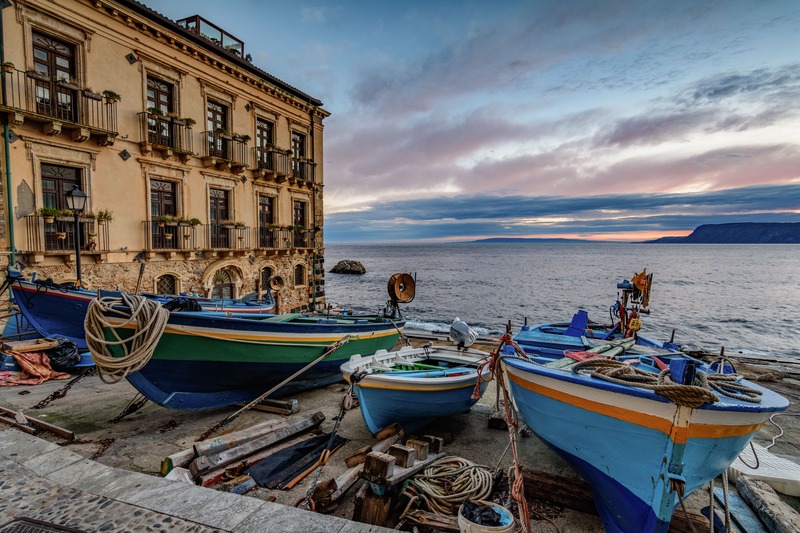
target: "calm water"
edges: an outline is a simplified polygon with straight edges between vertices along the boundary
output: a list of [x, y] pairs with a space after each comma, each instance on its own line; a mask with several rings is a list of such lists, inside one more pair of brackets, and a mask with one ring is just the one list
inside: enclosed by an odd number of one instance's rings
[[330, 245], [326, 247], [326, 272], [342, 259], [360, 260], [368, 272], [361, 277], [326, 273], [326, 295], [329, 303], [369, 312], [382, 308], [388, 298], [386, 290], [388, 278], [395, 272], [417, 273], [416, 300], [401, 307], [412, 328], [447, 329], [454, 318], [459, 317], [481, 333], [500, 333], [509, 319], [517, 331], [527, 316], [530, 323], [568, 320], [578, 308], [588, 309], [591, 320], [609, 323], [608, 310], [617, 297], [616, 283], [645, 268], [655, 274], [650, 304], [651, 314], [643, 317], [643, 333], [653, 338], [667, 339], [675, 328], [675, 342], [716, 351], [723, 345], [727, 351], [800, 357], [800, 348], [795, 338], [800, 321], [800, 246], [778, 245], [653, 245], [612, 244], [454, 244], [416, 245]]

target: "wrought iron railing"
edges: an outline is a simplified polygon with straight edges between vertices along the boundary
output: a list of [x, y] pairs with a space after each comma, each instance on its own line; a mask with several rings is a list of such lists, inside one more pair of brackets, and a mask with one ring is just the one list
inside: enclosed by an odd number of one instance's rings
[[312, 161], [294, 160], [292, 167], [292, 177], [309, 183], [314, 183], [315, 175], [315, 165]]
[[138, 116], [140, 128], [140, 136], [141, 142], [149, 143], [153, 145], [157, 148], [165, 148], [174, 150], [181, 153], [190, 154], [193, 152], [192, 129], [188, 127], [185, 121], [181, 119], [156, 115], [146, 112], [140, 112]]
[[[70, 216], [58, 217], [50, 217], [34, 214], [25, 217], [27, 243], [19, 246], [30, 252], [71, 252], [75, 250], [75, 228], [74, 217]], [[94, 251], [103, 252], [109, 250], [109, 221], [98, 222], [95, 218], [79, 218], [81, 251], [90, 252]]]
[[213, 223], [205, 226], [206, 230], [206, 241], [208, 249], [235, 250], [241, 250], [252, 249], [252, 228], [245, 226], [238, 226], [226, 224]]
[[153, 220], [143, 222], [146, 250], [199, 250], [196, 227], [186, 223], [171, 222], [163, 223]]
[[229, 163], [233, 166], [243, 168], [248, 167], [247, 158], [247, 145], [245, 141], [227, 134], [219, 132], [203, 131], [201, 137], [203, 142], [202, 157], [209, 157], [219, 159]]
[[5, 77], [6, 95], [6, 109], [25, 114], [32, 120], [63, 122], [100, 131], [109, 134], [116, 134], [118, 130], [116, 101], [107, 99], [101, 95], [85, 89], [66, 81], [55, 80], [42, 73], [33, 71], [26, 72], [14, 69], [10, 70], [3, 69], [0, 73]]

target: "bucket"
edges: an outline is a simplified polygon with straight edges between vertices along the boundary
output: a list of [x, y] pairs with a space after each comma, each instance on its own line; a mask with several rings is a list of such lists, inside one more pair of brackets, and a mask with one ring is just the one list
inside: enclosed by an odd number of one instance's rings
[[469, 520], [462, 515], [463, 504], [459, 507], [458, 514], [458, 523], [461, 533], [512, 533], [515, 529], [515, 521], [511, 512], [506, 508], [493, 502], [481, 500], [476, 500], [472, 503], [479, 505], [485, 505], [490, 506], [500, 514], [500, 526], [489, 526], [477, 524]]

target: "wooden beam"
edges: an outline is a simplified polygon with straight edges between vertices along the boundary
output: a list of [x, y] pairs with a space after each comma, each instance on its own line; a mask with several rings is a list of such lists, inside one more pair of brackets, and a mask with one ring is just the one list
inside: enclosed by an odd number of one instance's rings
[[767, 483], [740, 475], [736, 481], [736, 487], [741, 495], [755, 511], [770, 533], [800, 533], [800, 514], [782, 500], [777, 494]]
[[296, 421], [288, 426], [280, 428], [270, 433], [246, 442], [228, 450], [215, 454], [197, 457], [190, 465], [190, 470], [193, 476], [199, 475], [235, 462], [285, 439], [318, 426], [324, 421], [325, 417], [321, 411], [310, 417]]
[[35, 429], [23, 424], [18, 423], [16, 420], [4, 416], [0, 416], [0, 422], [8, 424], [24, 432], [32, 435], [36, 433]]
[[[25, 416], [29, 424], [37, 428], [48, 431], [68, 440], [74, 440], [75, 436], [74, 432], [71, 431], [56, 425], [45, 422], [33, 417]], [[17, 415], [17, 412], [4, 407], [0, 407], [0, 413], [13, 417]]]
[[211, 437], [207, 440], [194, 443], [193, 448], [196, 455], [201, 456], [215, 454], [227, 450], [271, 432], [279, 428], [290, 426], [294, 422], [284, 419], [274, 419], [250, 427], [242, 430], [222, 435], [218, 437]]
[[416, 439], [408, 439], [406, 442], [406, 446], [413, 448], [415, 452], [415, 458], [421, 461], [425, 461], [428, 457], [429, 453], [429, 443], [425, 441]]
[[414, 448], [407, 446], [395, 444], [389, 448], [387, 453], [395, 458], [395, 464], [399, 467], [408, 468], [414, 465], [416, 453]]
[[348, 468], [352, 468], [353, 467], [364, 463], [366, 459], [367, 454], [373, 450], [372, 446], [365, 446], [356, 451], [356, 452], [345, 459], [345, 463]]
[[401, 432], [402, 428], [398, 422], [386, 427], [379, 430], [375, 436], [376, 440], [381, 441], [387, 438], [397, 434]]

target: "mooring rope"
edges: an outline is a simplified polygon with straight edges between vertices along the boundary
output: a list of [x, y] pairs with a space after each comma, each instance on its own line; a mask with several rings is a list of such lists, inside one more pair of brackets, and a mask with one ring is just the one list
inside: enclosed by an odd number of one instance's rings
[[404, 494], [411, 499], [417, 498], [429, 511], [439, 514], [451, 516], [456, 514], [460, 505], [467, 500], [482, 500], [489, 497], [492, 487], [492, 475], [490, 467], [476, 464], [466, 459], [460, 457], [450, 456], [437, 460], [430, 465], [420, 474], [407, 481], [403, 489]]
[[[151, 358], [167, 324], [169, 312], [156, 301], [132, 294], [123, 293], [118, 297], [107, 297], [94, 299], [89, 305], [84, 325], [87, 345], [92, 355], [100, 379], [105, 383], [112, 384], [124, 379], [127, 375], [144, 367]], [[129, 325], [134, 325], [134, 334], [126, 338], [121, 337], [117, 329], [128, 329]], [[123, 355], [115, 358], [110, 349], [113, 345], [121, 347]], [[108, 320], [109, 316], [125, 319], [121, 324], [114, 325]], [[114, 340], [107, 340], [104, 331], [108, 331]]]

